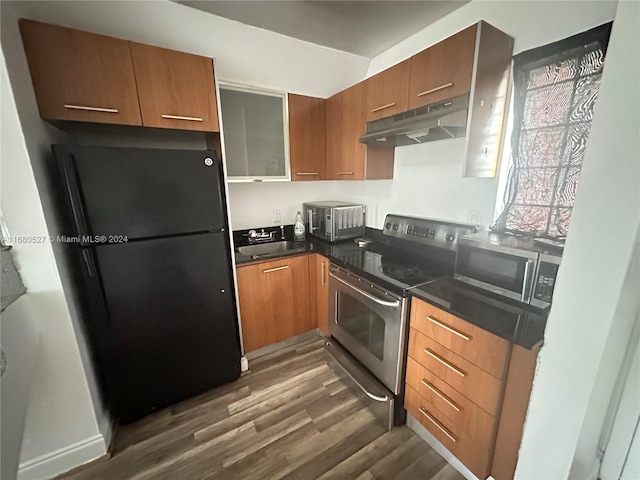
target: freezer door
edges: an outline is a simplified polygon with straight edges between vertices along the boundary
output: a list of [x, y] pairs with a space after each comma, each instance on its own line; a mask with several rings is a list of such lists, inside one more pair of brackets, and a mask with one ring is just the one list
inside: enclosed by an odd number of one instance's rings
[[54, 145], [53, 149], [61, 168], [72, 209], [78, 236], [106, 237], [106, 241], [118, 241], [122, 235], [131, 239], [163, 236], [184, 233], [218, 231], [225, 227], [225, 209], [223, 201], [221, 164], [212, 151], [196, 151], [74, 146]]
[[94, 249], [108, 311], [107, 339], [103, 343], [108, 377], [118, 419], [124, 423], [219, 385], [236, 379], [240, 372], [240, 346], [226, 237], [223, 232], [147, 240], [124, 244], [104, 245]]

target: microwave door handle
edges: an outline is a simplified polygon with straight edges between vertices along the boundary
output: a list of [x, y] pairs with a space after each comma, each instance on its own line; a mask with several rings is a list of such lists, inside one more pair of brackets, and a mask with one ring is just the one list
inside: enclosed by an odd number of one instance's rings
[[531, 296], [531, 291], [533, 283], [534, 266], [537, 260], [532, 259], [528, 259], [525, 264], [524, 275], [524, 280], [523, 284], [521, 301], [528, 302]]
[[390, 307], [398, 307], [401, 303], [398, 301], [390, 301], [382, 300], [355, 286], [343, 280], [330, 272], [330, 276], [336, 280], [342, 283], [348, 287], [356, 291], [362, 295], [380, 305]]
[[313, 209], [308, 209], [308, 229], [310, 234], [313, 233], [314, 230], [313, 225]]

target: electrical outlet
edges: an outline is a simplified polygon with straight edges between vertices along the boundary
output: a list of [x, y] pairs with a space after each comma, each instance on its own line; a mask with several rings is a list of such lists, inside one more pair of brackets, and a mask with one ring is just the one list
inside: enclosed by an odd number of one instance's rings
[[482, 223], [482, 211], [476, 210], [469, 210], [468, 213], [468, 223], [474, 224], [477, 225], [481, 225]]
[[274, 210], [273, 213], [273, 221], [277, 223], [281, 222], [281, 210]]

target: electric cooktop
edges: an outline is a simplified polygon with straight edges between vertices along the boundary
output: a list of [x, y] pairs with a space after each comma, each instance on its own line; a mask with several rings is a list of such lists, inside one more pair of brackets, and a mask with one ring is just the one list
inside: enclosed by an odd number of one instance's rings
[[411, 288], [427, 284], [441, 278], [453, 276], [457, 239], [462, 235], [476, 232], [477, 228], [473, 225], [393, 215], [387, 215], [382, 235], [378, 240], [363, 248], [333, 255], [349, 271], [355, 275], [403, 295]]

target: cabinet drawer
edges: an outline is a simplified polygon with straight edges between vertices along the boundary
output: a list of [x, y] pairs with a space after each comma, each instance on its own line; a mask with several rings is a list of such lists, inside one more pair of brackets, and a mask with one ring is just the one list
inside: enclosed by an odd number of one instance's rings
[[459, 355], [463, 357], [497, 378], [502, 379], [505, 373], [511, 347], [509, 342], [487, 331], [417, 298], [412, 298], [410, 322], [412, 327]]
[[409, 354], [412, 358], [492, 416], [496, 415], [502, 387], [502, 382], [462, 357], [452, 352], [433, 340], [413, 328], [410, 327]]
[[490, 415], [472, 402], [441, 379], [411, 358], [407, 362], [406, 382], [413, 388], [427, 401], [454, 423], [457, 430], [463, 432], [470, 437], [483, 444], [490, 445], [493, 439], [495, 428], [496, 418]]
[[487, 477], [491, 450], [489, 446], [473, 439], [464, 433], [459, 431], [453, 422], [446, 417], [409, 385], [407, 383], [405, 395], [405, 408], [454, 455], [472, 471], [478, 478], [483, 479]]

